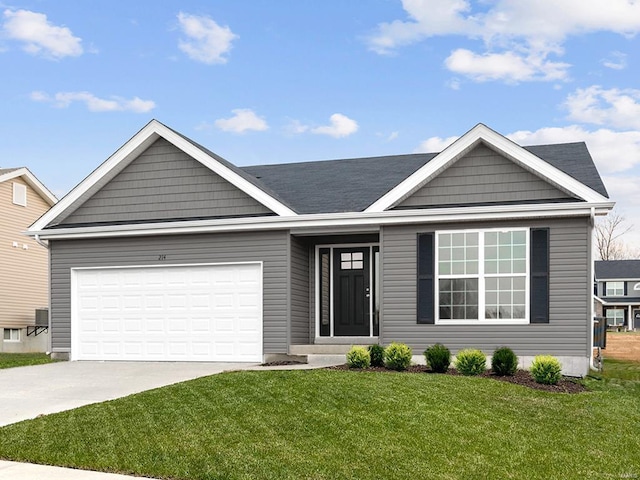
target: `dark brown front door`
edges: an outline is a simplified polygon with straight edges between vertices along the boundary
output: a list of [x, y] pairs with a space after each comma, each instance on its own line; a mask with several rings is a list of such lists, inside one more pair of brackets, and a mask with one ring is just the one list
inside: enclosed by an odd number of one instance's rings
[[370, 282], [370, 247], [352, 247], [350, 248], [338, 248], [334, 249], [333, 269], [334, 273], [334, 336], [370, 336], [370, 297], [371, 293]]

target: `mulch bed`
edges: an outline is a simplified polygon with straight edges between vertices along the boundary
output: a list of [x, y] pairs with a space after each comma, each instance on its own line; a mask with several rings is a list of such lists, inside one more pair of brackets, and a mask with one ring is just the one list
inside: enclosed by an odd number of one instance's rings
[[[566, 393], [573, 394], [588, 391], [586, 387], [573, 378], [569, 377], [564, 377], [555, 385], [546, 385], [537, 383], [531, 376], [529, 371], [522, 370], [517, 370], [513, 376], [499, 376], [487, 371], [480, 376], [519, 385], [533, 389], [556, 393]], [[338, 370], [351, 370], [357, 372], [381, 372], [404, 373], [418, 373], [435, 374], [426, 365], [411, 365], [405, 372], [398, 372], [382, 367], [370, 367], [366, 369], [351, 369], [345, 364], [326, 368]], [[446, 374], [451, 375], [462, 375], [451, 367]]]

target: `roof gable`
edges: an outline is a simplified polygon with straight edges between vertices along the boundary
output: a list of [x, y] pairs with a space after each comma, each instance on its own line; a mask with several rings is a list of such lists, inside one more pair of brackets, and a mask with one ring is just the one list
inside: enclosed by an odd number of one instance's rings
[[413, 194], [481, 143], [485, 144], [494, 150], [523, 168], [533, 173], [558, 189], [585, 201], [602, 202], [608, 200], [605, 196], [586, 185], [577, 179], [540, 158], [528, 150], [516, 144], [482, 124], [478, 124], [472, 129], [403, 181], [367, 208], [365, 212], [381, 212], [394, 207]]
[[508, 159], [481, 143], [442, 172], [399, 203], [395, 208], [418, 208], [491, 204], [540, 203], [571, 200], [575, 198], [549, 184], [534, 174]]
[[188, 155], [278, 215], [284, 216], [297, 215], [294, 211], [279, 200], [270, 195], [267, 189], [261, 187], [260, 182], [253, 179], [248, 179], [244, 172], [231, 164], [205, 150], [195, 143], [189, 140], [156, 120], [152, 120], [141, 130], [95, 170], [32, 226], [30, 230], [41, 230], [51, 224], [53, 220], [64, 217], [76, 209], [117, 175], [157, 140], [163, 138]]
[[41, 197], [51, 206], [55, 204], [58, 201], [54, 194], [48, 190], [45, 185], [40, 182], [26, 167], [19, 167], [17, 168], [10, 168], [0, 169], [0, 183], [20, 177]]
[[164, 139], [159, 137], [154, 143], [79, 207], [64, 217], [55, 218], [52, 223], [62, 226], [108, 224], [131, 222], [145, 222], [267, 215], [273, 215], [272, 211]]

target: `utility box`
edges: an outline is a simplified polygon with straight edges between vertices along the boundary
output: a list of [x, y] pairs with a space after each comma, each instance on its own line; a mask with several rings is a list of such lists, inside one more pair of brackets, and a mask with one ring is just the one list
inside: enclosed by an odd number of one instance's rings
[[40, 308], [35, 310], [35, 326], [38, 327], [48, 327], [49, 323], [49, 312], [48, 308]]
[[593, 335], [593, 347], [598, 347], [602, 349], [606, 349], [606, 335], [607, 331], [606, 320], [604, 317], [595, 317], [593, 326], [594, 330]]

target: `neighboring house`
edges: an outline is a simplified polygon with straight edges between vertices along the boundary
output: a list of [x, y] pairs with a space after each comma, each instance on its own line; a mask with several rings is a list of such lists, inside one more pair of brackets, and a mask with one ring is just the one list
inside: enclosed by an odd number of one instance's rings
[[597, 308], [602, 310], [601, 315], [606, 318], [607, 326], [614, 329], [623, 330], [640, 330], [640, 260], [614, 260], [610, 261], [595, 261], [595, 278], [596, 282], [595, 295], [596, 302], [601, 305]]
[[55, 196], [26, 168], [0, 168], [0, 329], [2, 333], [0, 340], [0, 351], [15, 352], [46, 351], [48, 344], [48, 334], [34, 328], [37, 309], [49, 306], [48, 285], [48, 254], [46, 248], [24, 234], [30, 225], [45, 213], [56, 201]]
[[567, 373], [584, 376], [590, 366], [592, 326], [592, 228], [594, 215], [606, 214], [613, 206], [584, 143], [522, 147], [480, 124], [439, 154], [417, 154], [239, 168], [154, 119], [100, 166], [30, 228], [30, 235], [48, 241], [51, 266], [51, 327], [53, 355], [80, 360], [263, 361], [286, 355], [345, 352], [350, 344], [407, 342], [419, 357], [427, 346], [441, 341], [455, 353], [463, 347], [477, 347], [489, 354], [502, 344], [513, 348], [526, 366], [537, 353], [558, 355]]

